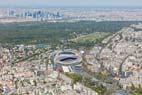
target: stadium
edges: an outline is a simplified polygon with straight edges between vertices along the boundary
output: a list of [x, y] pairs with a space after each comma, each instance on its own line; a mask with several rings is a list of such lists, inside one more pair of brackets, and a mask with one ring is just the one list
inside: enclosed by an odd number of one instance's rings
[[63, 51], [58, 51], [54, 58], [54, 63], [55, 63], [59, 65], [69, 66], [78, 65], [81, 63], [82, 59], [82, 58], [79, 52], [75, 50], [65, 50]]

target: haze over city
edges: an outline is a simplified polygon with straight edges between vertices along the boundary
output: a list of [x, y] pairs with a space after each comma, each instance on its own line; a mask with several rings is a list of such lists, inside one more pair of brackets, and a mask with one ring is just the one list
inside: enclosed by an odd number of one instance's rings
[[82, 6], [87, 7], [85, 6], [90, 7], [100, 6], [119, 7], [123, 6], [128, 7], [138, 7], [142, 6], [142, 1], [140, 0], [1, 0], [0, 3], [0, 7], [17, 7], [15, 6], [20, 7], [52, 7], [50, 6], [54, 7], [58, 6], [67, 7], [71, 6], [82, 7]]

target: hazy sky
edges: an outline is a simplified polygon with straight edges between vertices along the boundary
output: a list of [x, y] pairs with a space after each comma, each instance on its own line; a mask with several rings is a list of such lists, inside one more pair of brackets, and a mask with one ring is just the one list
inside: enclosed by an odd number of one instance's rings
[[98, 6], [142, 6], [142, 0], [0, 0], [0, 6], [35, 6], [33, 7], [40, 6], [95, 6], [93, 7]]

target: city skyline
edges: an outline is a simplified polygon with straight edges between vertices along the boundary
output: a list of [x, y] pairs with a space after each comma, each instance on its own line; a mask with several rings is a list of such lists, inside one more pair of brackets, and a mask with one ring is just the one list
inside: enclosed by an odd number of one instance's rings
[[41, 0], [43, 1], [35, 0], [1, 0], [0, 3], [0, 7], [72, 7], [70, 6], [75, 7], [100, 7], [98, 6], [105, 7], [141, 7], [142, 5], [142, 1], [140, 0], [118, 0], [120, 1], [116, 0], [118, 1], [114, 0], [69, 0], [71, 1], [67, 0], [69, 1], [65, 0]]

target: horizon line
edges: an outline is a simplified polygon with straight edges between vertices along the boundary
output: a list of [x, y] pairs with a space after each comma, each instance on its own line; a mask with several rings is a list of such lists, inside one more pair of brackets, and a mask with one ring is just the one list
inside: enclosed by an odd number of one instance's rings
[[0, 4], [0, 8], [142, 8], [142, 6], [53, 6], [49, 5], [45, 6], [46, 5], [42, 6], [27, 6], [23, 5], [23, 6], [18, 5], [14, 6], [4, 6], [6, 5], [2, 6]]

